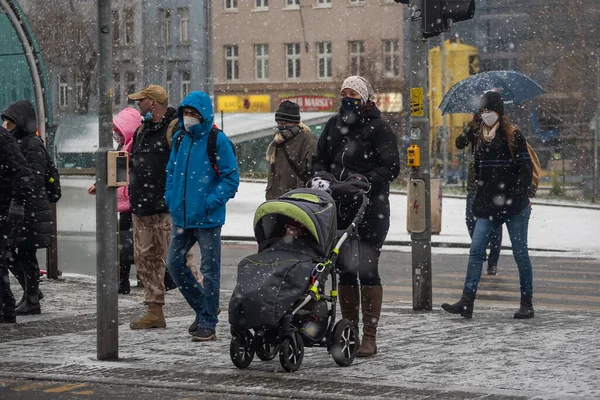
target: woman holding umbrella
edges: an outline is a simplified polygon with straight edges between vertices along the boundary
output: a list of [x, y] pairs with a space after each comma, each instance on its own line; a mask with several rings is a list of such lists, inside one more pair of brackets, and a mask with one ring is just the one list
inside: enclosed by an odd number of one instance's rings
[[473, 208], [473, 213], [477, 219], [473, 235], [468, 262], [466, 279], [462, 297], [457, 303], [451, 304], [443, 303], [442, 307], [445, 311], [468, 318], [472, 317], [475, 297], [482, 272], [483, 258], [493, 232], [504, 223], [507, 227], [512, 245], [513, 255], [519, 269], [521, 298], [519, 310], [514, 314], [514, 318], [524, 319], [533, 317], [532, 294], [533, 290], [532, 266], [528, 251], [528, 226], [531, 210], [527, 193], [532, 180], [532, 164], [525, 139], [517, 127], [511, 124], [504, 112], [504, 102], [499, 92], [488, 91], [481, 97], [480, 110], [482, 125], [475, 140], [474, 151], [474, 173], [477, 185]]

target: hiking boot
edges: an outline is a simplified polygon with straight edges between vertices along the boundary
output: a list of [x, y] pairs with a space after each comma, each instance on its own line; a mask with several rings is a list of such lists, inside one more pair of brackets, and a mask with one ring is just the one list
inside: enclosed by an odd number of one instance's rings
[[477, 294], [472, 292], [464, 290], [461, 299], [457, 303], [451, 304], [445, 303], [441, 305], [442, 309], [452, 314], [459, 314], [463, 317], [468, 319], [472, 318], [474, 305], [474, 301]]
[[192, 337], [191, 338], [192, 341], [208, 341], [215, 340], [216, 338], [216, 334], [214, 329], [206, 328], [198, 328], [193, 332], [191, 333]]
[[497, 275], [497, 266], [495, 265], [489, 265], [487, 269], [487, 275]]
[[518, 311], [514, 315], [514, 319], [528, 319], [534, 317], [534, 310], [532, 304], [532, 295], [521, 295], [520, 307]]
[[163, 313], [163, 309], [162, 305], [158, 304], [149, 304], [147, 313], [143, 316], [137, 320], [130, 323], [130, 328], [134, 330], [141, 329], [164, 328], [166, 327], [166, 323], [165, 318]]

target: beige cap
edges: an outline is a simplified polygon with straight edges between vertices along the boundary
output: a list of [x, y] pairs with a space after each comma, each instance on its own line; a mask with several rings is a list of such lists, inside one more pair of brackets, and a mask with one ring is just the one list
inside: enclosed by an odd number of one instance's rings
[[132, 100], [141, 100], [147, 98], [154, 100], [164, 105], [168, 105], [168, 97], [167, 93], [163, 87], [159, 85], [150, 85], [140, 91], [129, 95], [128, 98]]

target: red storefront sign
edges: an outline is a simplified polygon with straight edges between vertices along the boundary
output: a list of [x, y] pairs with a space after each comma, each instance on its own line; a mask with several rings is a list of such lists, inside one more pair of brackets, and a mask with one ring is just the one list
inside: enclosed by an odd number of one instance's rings
[[333, 111], [336, 109], [334, 104], [335, 100], [334, 97], [320, 96], [281, 96], [281, 101], [288, 100], [298, 104], [301, 112]]

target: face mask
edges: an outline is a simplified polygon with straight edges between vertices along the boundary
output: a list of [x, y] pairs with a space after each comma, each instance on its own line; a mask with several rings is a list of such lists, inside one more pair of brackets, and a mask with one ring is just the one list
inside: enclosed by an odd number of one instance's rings
[[153, 120], [152, 119], [152, 112], [148, 111], [150, 112], [147, 112], [143, 118], [144, 123], [145, 122]]
[[3, 123], [2, 127], [8, 130], [8, 121], [4, 120], [6, 121], [3, 121]]
[[341, 107], [344, 112], [355, 113], [357, 113], [360, 107], [362, 102], [360, 98], [359, 99], [355, 98], [348, 97], [344, 97], [341, 101]]
[[495, 125], [499, 118], [499, 117], [498, 113], [492, 111], [490, 112], [482, 113], [481, 116], [483, 122], [486, 126], [491, 127]]
[[120, 145], [124, 145], [125, 139], [123, 136], [118, 133], [114, 131], [113, 132], [113, 139]]
[[196, 118], [188, 116], [184, 116], [183, 118], [184, 122], [184, 127], [187, 132], [190, 132], [190, 129], [194, 126], [200, 124], [200, 121]]

